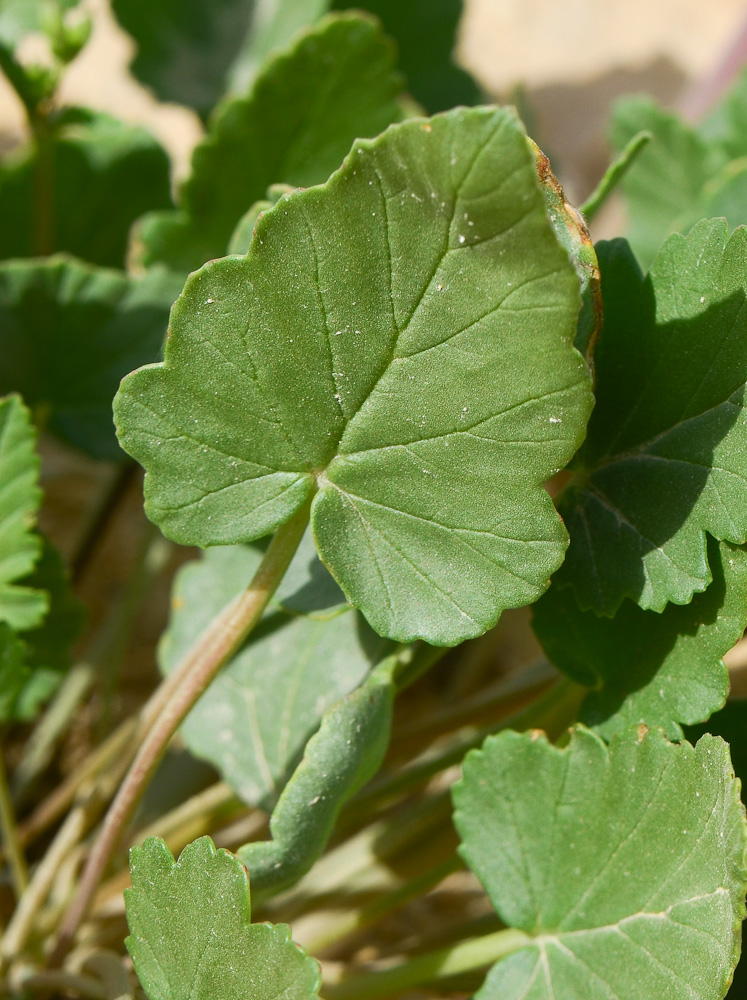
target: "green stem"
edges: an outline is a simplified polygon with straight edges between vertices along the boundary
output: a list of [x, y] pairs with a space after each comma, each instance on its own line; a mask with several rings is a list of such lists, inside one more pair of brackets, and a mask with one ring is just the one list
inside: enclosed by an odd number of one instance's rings
[[31, 122], [37, 153], [34, 175], [34, 195], [32, 241], [32, 252], [34, 256], [48, 256], [54, 251], [55, 218], [54, 191], [54, 129], [46, 112], [39, 107], [32, 117]]
[[392, 967], [360, 973], [323, 989], [325, 1000], [368, 1000], [397, 995], [416, 988], [488, 967], [532, 942], [531, 937], [524, 932], [510, 928], [477, 938], [461, 942], [455, 946], [420, 955]]
[[643, 131], [634, 136], [628, 143], [620, 155], [610, 165], [595, 189], [583, 205], [580, 210], [588, 223], [592, 221], [627, 172], [635, 161], [642, 150], [654, 136], [649, 132]]
[[79, 926], [88, 910], [100, 880], [125, 828], [159, 764], [171, 738], [194, 705], [223, 666], [244, 642], [261, 617], [269, 601], [282, 579], [303, 536], [309, 517], [310, 502], [277, 530], [253, 579], [246, 590], [217, 615], [181, 663], [162, 684], [148, 706], [158, 706], [158, 712], [146, 731], [134, 760], [111, 805], [83, 873], [76, 895], [63, 919], [51, 958], [52, 965], [59, 964], [67, 953]]
[[0, 830], [5, 847], [5, 852], [8, 859], [12, 881], [17, 899], [21, 898], [28, 884], [28, 871], [24, 855], [19, 841], [16, 823], [5, 766], [4, 755], [0, 751]]

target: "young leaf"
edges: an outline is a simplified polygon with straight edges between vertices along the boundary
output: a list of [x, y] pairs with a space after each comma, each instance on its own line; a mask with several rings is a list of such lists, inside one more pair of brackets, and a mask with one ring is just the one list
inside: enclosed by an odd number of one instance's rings
[[744, 915], [746, 830], [744, 813], [725, 742], [706, 735], [696, 746], [668, 744], [660, 732], [633, 731], [615, 738], [609, 748], [592, 732], [579, 728], [564, 751], [549, 744], [543, 735], [508, 732], [487, 739], [482, 750], [467, 755], [462, 781], [454, 788], [455, 823], [462, 840], [461, 854], [480, 879], [504, 923], [532, 935], [533, 941], [493, 967], [475, 1000], [547, 1000], [562, 997], [693, 1000], [721, 1000], [740, 952], [740, 924]]
[[17, 260], [0, 263], [0, 351], [4, 360], [0, 369], [0, 393], [19, 391], [30, 406], [44, 410], [50, 428], [65, 440], [98, 458], [117, 459], [123, 457], [115, 438], [111, 413], [112, 399], [122, 377], [137, 366], [160, 357], [170, 306], [181, 290], [181, 280], [157, 267], [140, 279], [130, 279], [120, 272], [97, 268], [61, 255], [47, 260]]
[[342, 160], [356, 136], [374, 136], [402, 116], [397, 100], [403, 83], [394, 69], [395, 50], [374, 22], [356, 15], [329, 18], [302, 35], [292, 47], [268, 62], [247, 96], [225, 102], [213, 121], [207, 136], [193, 154], [192, 173], [182, 189], [180, 210], [152, 215], [142, 222], [137, 237], [142, 244], [143, 261], [147, 266], [160, 261], [185, 274], [212, 258], [223, 256], [235, 226], [254, 202], [263, 198], [270, 184], [281, 183], [305, 187], [325, 181]]
[[586, 365], [572, 346], [579, 303], [578, 278], [550, 228], [524, 132], [509, 109], [457, 110], [393, 127], [376, 140], [357, 142], [343, 166], [325, 185], [288, 195], [260, 218], [248, 256], [213, 262], [191, 277], [174, 309], [164, 363], [135, 372], [124, 381], [114, 405], [121, 444], [146, 467], [147, 512], [169, 537], [187, 544], [230, 544], [262, 537], [284, 522], [313, 495], [312, 524], [319, 553], [347, 596], [379, 633], [404, 642], [419, 637], [437, 645], [452, 645], [494, 626], [502, 610], [536, 600], [564, 555], [565, 532], [541, 483], [566, 464], [582, 438], [592, 399]]
[[562, 585], [572, 584], [580, 607], [611, 616], [627, 595], [643, 608], [661, 611], [668, 601], [685, 605], [712, 580], [706, 553], [706, 533], [739, 545], [747, 541], [747, 507], [744, 502], [747, 477], [747, 422], [742, 407], [747, 377], [747, 315], [745, 311], [747, 230], [737, 229], [729, 240], [723, 219], [699, 223], [686, 238], [675, 235], [666, 242], [645, 280], [624, 240], [599, 246], [605, 313], [604, 334], [596, 351], [597, 399], [586, 442], [577, 460], [578, 474], [557, 502], [573, 542], [557, 579]]
[[29, 575], [41, 552], [40, 538], [33, 530], [42, 493], [38, 486], [39, 462], [35, 452], [35, 436], [29, 412], [16, 395], [0, 400], [0, 620], [16, 630], [30, 629], [39, 624], [48, 608], [48, 597], [44, 592], [18, 582]]
[[[199, 701], [180, 730], [189, 750], [214, 764], [240, 797], [250, 805], [272, 808], [308, 740], [329, 707], [358, 686], [388, 647], [351, 608], [316, 611], [317, 618], [270, 609], [246, 646], [226, 666]], [[164, 673], [169, 673], [220, 609], [244, 589], [259, 564], [260, 552], [246, 545], [214, 548], [180, 571], [173, 592], [171, 621], [160, 645], [159, 658]], [[314, 605], [314, 596], [324, 604], [324, 591], [316, 592], [306, 579], [299, 588], [291, 585], [287, 591], [290, 603]], [[306, 563], [313, 554], [313, 542], [306, 550]]]
[[239, 856], [251, 874], [252, 882], [260, 898], [291, 886], [309, 871], [326, 846], [343, 805], [376, 774], [383, 761], [390, 739], [398, 662], [394, 653], [378, 665], [360, 687], [332, 706], [323, 717], [320, 728], [306, 744], [303, 758], [284, 788], [270, 819], [271, 840], [250, 843], [239, 849]]
[[707, 718], [724, 704], [729, 690], [728, 672], [721, 658], [737, 642], [747, 625], [747, 551], [742, 548], [708, 538], [708, 553], [713, 582], [686, 606], [668, 605], [661, 614], [641, 609], [626, 599], [613, 619], [596, 616], [593, 611], [580, 611], [571, 590], [552, 586], [533, 607], [533, 627], [549, 659], [571, 678], [594, 689], [583, 704], [580, 719], [607, 739], [635, 722], [664, 728], [670, 739], [682, 738], [681, 723], [690, 724]]
[[139, 127], [124, 124], [107, 115], [78, 108], [66, 108], [55, 122], [48, 152], [50, 171], [42, 194], [39, 190], [39, 179], [45, 173], [35, 146], [26, 146], [6, 158], [0, 165], [0, 216], [3, 220], [0, 254], [2, 258], [27, 257], [65, 251], [97, 264], [120, 267], [124, 264], [130, 225], [143, 213], [171, 205], [169, 163], [165, 151], [148, 132]]
[[208, 836], [187, 845], [176, 862], [165, 843], [155, 836], [131, 851], [130, 871], [133, 887], [124, 891], [130, 935], [125, 942], [148, 1000], [279, 1000], [316, 1000], [321, 983], [318, 964], [293, 943], [287, 925], [251, 924], [249, 880], [241, 862], [227, 851], [217, 850]]

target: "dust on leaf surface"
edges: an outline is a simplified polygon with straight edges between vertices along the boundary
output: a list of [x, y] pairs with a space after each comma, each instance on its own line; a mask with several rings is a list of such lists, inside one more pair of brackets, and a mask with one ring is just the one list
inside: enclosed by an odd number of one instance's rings
[[18, 396], [9, 396], [0, 400], [0, 622], [5, 622], [14, 630], [30, 629], [39, 624], [48, 608], [48, 597], [44, 592], [19, 582], [31, 572], [41, 552], [41, 541], [34, 529], [37, 511], [41, 501], [41, 491], [38, 484], [39, 460], [35, 451], [35, 435], [30, 414]]
[[612, 619], [579, 609], [571, 589], [553, 585], [533, 607], [533, 627], [549, 659], [572, 679], [593, 689], [582, 705], [580, 719], [606, 738], [637, 722], [664, 728], [670, 739], [682, 738], [681, 725], [702, 721], [723, 706], [729, 691], [728, 673], [722, 658], [740, 638], [747, 624], [747, 551], [742, 547], [708, 538], [709, 565], [714, 578], [704, 593], [698, 594], [685, 606], [669, 604], [661, 614], [643, 610], [626, 598]]
[[579, 726], [563, 751], [549, 744], [543, 734], [505, 732], [486, 741], [482, 749], [467, 756], [462, 781], [454, 788], [455, 822], [462, 841], [461, 854], [480, 879], [504, 923], [534, 936], [534, 941], [494, 966], [475, 1000], [545, 1000], [580, 997], [589, 1000], [722, 1000], [738, 957], [747, 875], [744, 865], [746, 836], [744, 811], [726, 745], [721, 739], [705, 735], [696, 745], [668, 743], [660, 731], [632, 730], [615, 737], [608, 748], [597, 735]]
[[162, 839], [153, 837], [131, 851], [130, 869], [132, 888], [124, 891], [130, 936], [125, 941], [136, 971], [149, 1000], [293, 1000], [316, 1000], [320, 984], [319, 965], [292, 942], [287, 925], [250, 924], [249, 882], [246, 869], [235, 856], [224, 850], [216, 850], [209, 837], [203, 837], [184, 848], [177, 862]]
[[452, 645], [494, 626], [502, 610], [536, 600], [564, 556], [566, 533], [541, 483], [568, 462], [583, 437], [591, 402], [589, 372], [573, 344], [579, 301], [578, 278], [549, 226], [525, 134], [511, 110], [486, 108], [455, 112], [393, 126], [376, 140], [357, 142], [340, 170], [323, 186], [287, 195], [260, 218], [248, 256], [213, 262], [191, 277], [173, 311], [165, 362], [129, 375], [114, 404], [121, 444], [146, 467], [147, 514], [172, 538], [185, 544], [214, 545], [254, 540], [274, 530], [312, 497], [312, 525], [318, 551], [349, 600], [380, 634], [405, 642], [415, 638]]
[[707, 557], [706, 534], [740, 545], [747, 541], [747, 421], [743, 405], [747, 373], [747, 269], [747, 230], [739, 228], [729, 237], [724, 220], [704, 220], [685, 237], [674, 235], [666, 242], [647, 277], [643, 276], [624, 239], [599, 246], [606, 324], [596, 352], [596, 403], [585, 444], [576, 461], [577, 475], [557, 501], [572, 541], [557, 582], [573, 587], [580, 607], [611, 616], [626, 596], [645, 609], [661, 611], [667, 603], [685, 604], [708, 586], [712, 576]]

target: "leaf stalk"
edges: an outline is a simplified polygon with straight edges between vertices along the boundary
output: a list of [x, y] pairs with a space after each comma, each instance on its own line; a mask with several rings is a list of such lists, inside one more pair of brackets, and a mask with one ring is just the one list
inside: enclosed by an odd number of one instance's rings
[[170, 740], [189, 712], [220, 670], [242, 644], [261, 617], [267, 604], [281, 581], [302, 538], [309, 518], [310, 501], [277, 530], [249, 587], [217, 615], [178, 667], [162, 684], [146, 707], [147, 716], [155, 718], [145, 733], [136, 756], [111, 805], [85, 868], [76, 894], [62, 921], [50, 961], [53, 966], [62, 962], [88, 909], [108, 863], [134, 810], [157, 768]]

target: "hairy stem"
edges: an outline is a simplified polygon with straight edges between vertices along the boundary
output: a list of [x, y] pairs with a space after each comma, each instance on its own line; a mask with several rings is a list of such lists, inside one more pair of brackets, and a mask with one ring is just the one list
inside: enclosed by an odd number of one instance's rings
[[461, 942], [455, 946], [420, 955], [394, 966], [363, 972], [326, 987], [324, 991], [325, 1000], [372, 1000], [398, 994], [428, 984], [487, 967], [531, 943], [531, 937], [524, 932], [510, 928], [477, 938]]
[[246, 639], [261, 617], [268, 602], [281, 580], [300, 542], [308, 522], [309, 508], [308, 504], [289, 521], [278, 529], [249, 587], [225, 608], [211, 623], [182, 662], [163, 683], [147, 706], [151, 716], [155, 705], [158, 710], [141, 743], [136, 756], [104, 820], [103, 826], [86, 865], [77, 893], [63, 919], [51, 959], [52, 965], [61, 962], [71, 945], [76, 932], [87, 911], [110, 858], [139, 801], [163, 756], [169, 741], [191, 709], [223, 666]]

